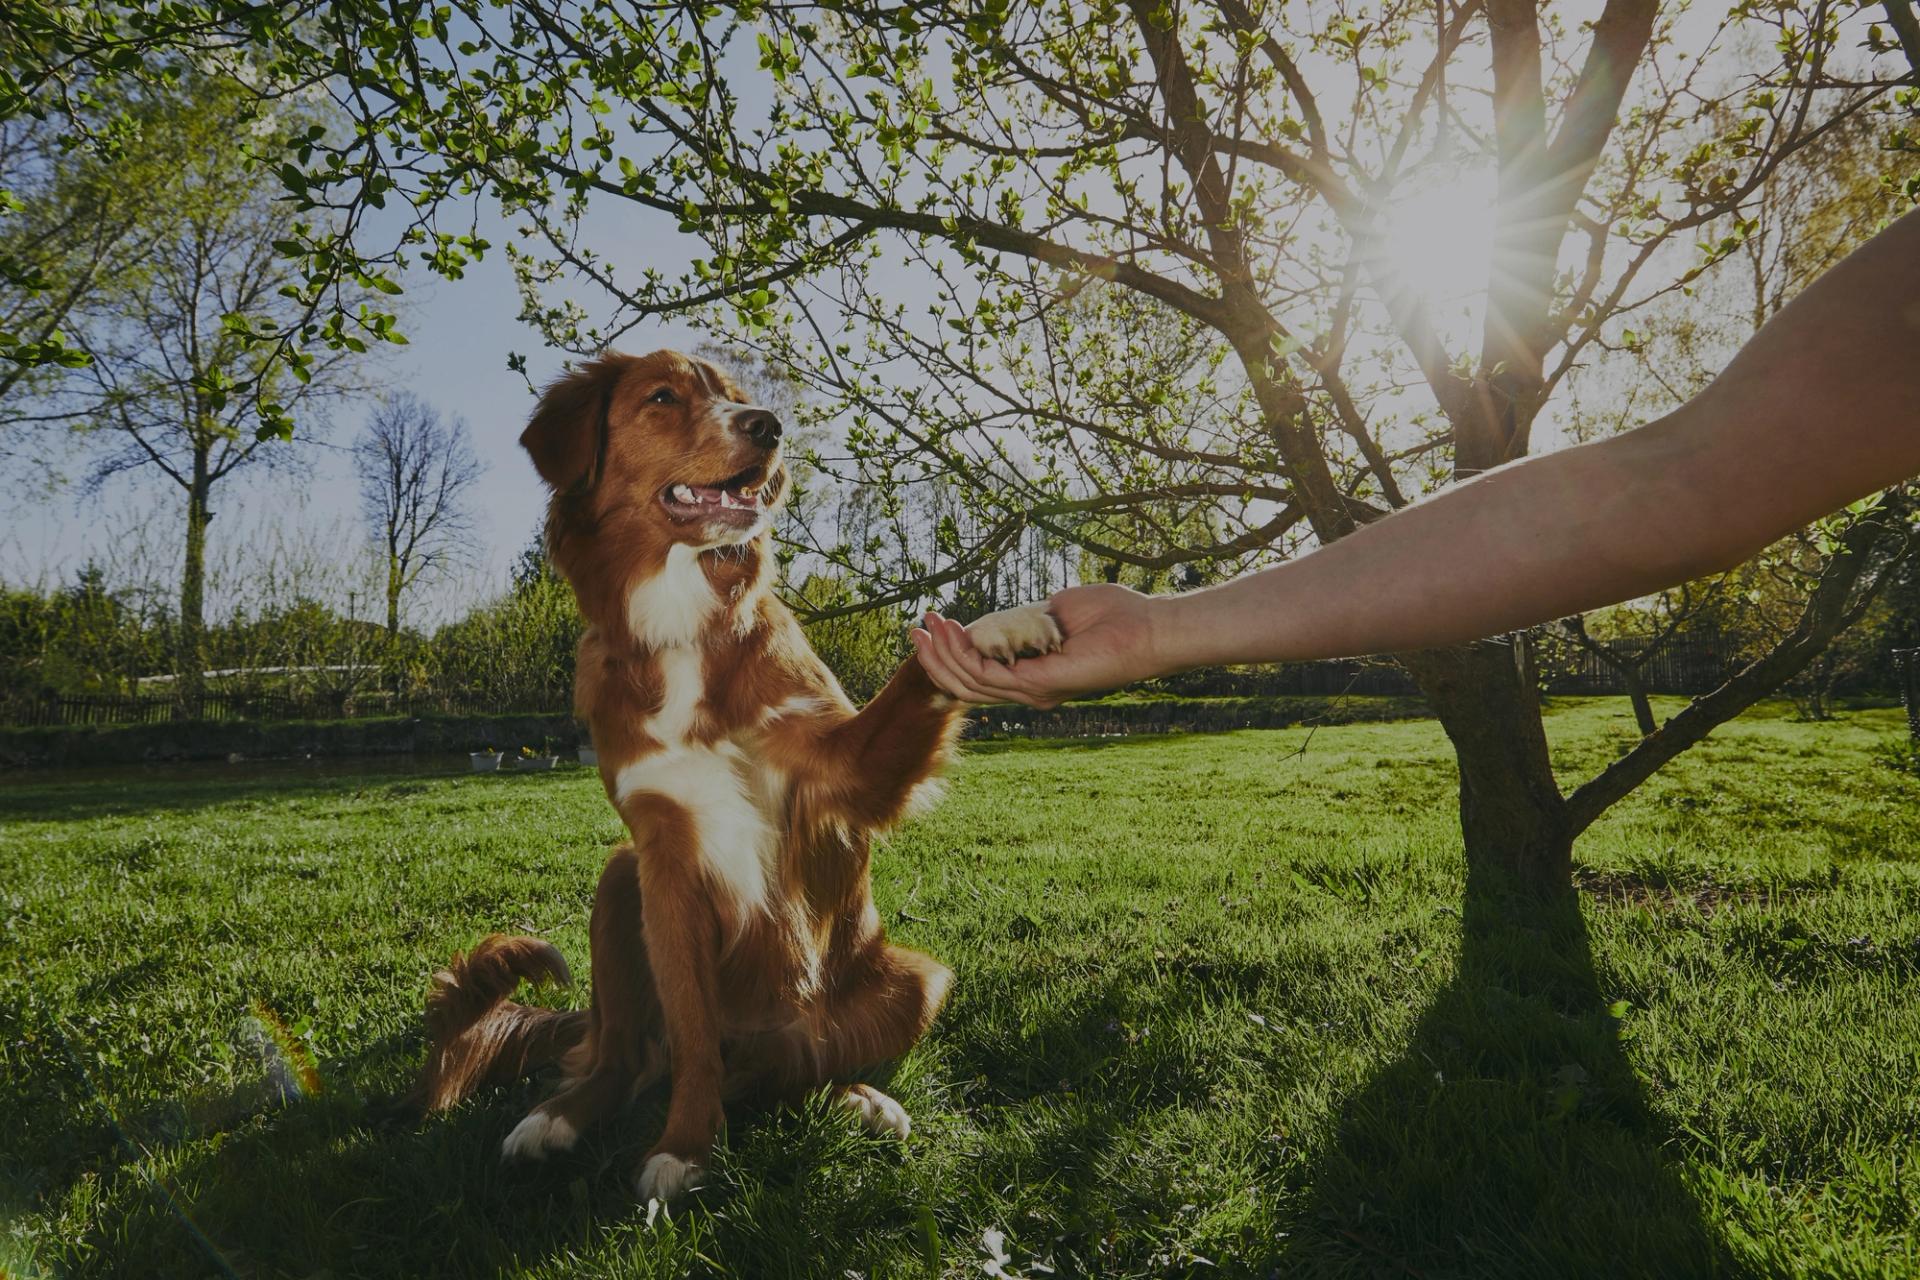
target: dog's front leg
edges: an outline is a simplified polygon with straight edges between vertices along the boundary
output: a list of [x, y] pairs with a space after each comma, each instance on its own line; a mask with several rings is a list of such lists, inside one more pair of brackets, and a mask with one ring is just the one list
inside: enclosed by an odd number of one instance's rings
[[[916, 788], [938, 770], [950, 749], [960, 704], [937, 687], [917, 659], [909, 659], [876, 697], [857, 714], [828, 733], [828, 746], [842, 777], [852, 784], [847, 797], [855, 804], [851, 816], [877, 827], [896, 821]], [[968, 634], [983, 653], [1003, 661], [1055, 651], [1062, 643], [1061, 630], [1044, 604], [1031, 604], [987, 614], [968, 626]]]
[[883, 828], [896, 822], [905, 810], [914, 790], [938, 771], [950, 749], [961, 704], [938, 688], [916, 659], [908, 659], [887, 684], [862, 710], [824, 732], [813, 773], [818, 793], [847, 818], [865, 828]]
[[640, 858], [642, 924], [646, 953], [661, 1010], [670, 1063], [671, 1091], [665, 1130], [642, 1164], [636, 1187], [641, 1200], [668, 1200], [696, 1185], [724, 1119], [721, 1098], [723, 1068], [715, 986], [720, 947], [720, 924], [702, 876], [697, 830], [691, 816], [679, 805], [662, 798], [648, 798], [644, 814], [627, 814], [630, 826], [647, 832]]

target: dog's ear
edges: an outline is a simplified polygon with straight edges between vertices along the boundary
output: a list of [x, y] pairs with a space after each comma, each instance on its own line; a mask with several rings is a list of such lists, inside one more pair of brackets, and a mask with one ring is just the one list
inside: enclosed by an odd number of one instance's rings
[[623, 370], [623, 361], [615, 356], [604, 356], [587, 362], [548, 384], [520, 440], [542, 478], [558, 493], [589, 486], [597, 479], [606, 444], [607, 416], [613, 392]]

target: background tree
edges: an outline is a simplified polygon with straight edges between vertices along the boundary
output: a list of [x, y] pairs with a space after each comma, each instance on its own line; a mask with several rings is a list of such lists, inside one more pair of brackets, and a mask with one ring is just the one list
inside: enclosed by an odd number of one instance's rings
[[1659, 722], [1651, 702], [1651, 682], [1648, 674], [1663, 656], [1683, 646], [1697, 649], [1702, 642], [1720, 641], [1728, 663], [1734, 658], [1739, 639], [1728, 637], [1731, 616], [1737, 611], [1737, 591], [1726, 574], [1715, 578], [1683, 584], [1641, 600], [1561, 620], [1559, 632], [1577, 651], [1587, 653], [1619, 678], [1629, 699], [1639, 731], [1644, 738], [1659, 731]]
[[468, 703], [497, 711], [548, 711], [570, 706], [578, 640], [585, 626], [570, 588], [553, 570], [545, 555], [543, 535], [538, 533], [515, 561], [509, 590], [435, 632], [431, 651], [437, 669], [429, 677], [444, 690], [457, 690]]
[[[34, 405], [40, 422], [77, 429], [92, 459], [87, 481], [95, 488], [122, 474], [162, 478], [180, 491], [186, 512], [178, 607], [177, 689], [184, 705], [192, 705], [204, 666], [206, 549], [216, 487], [242, 469], [293, 458], [279, 439], [294, 414], [316, 425], [330, 402], [351, 391], [354, 351], [344, 347], [314, 356], [251, 340], [251, 325], [273, 329], [301, 314], [300, 279], [275, 245], [289, 233], [289, 208], [260, 178], [234, 140], [236, 131], [252, 132], [264, 146], [282, 126], [306, 130], [304, 119], [273, 121], [240, 88], [189, 76], [170, 96], [144, 101], [123, 150], [149, 180], [141, 198], [142, 251], [92, 288], [68, 313], [71, 342], [88, 360], [42, 390]], [[107, 158], [95, 157], [96, 182], [124, 181]]]
[[49, 591], [13, 586], [0, 592], [0, 694], [30, 698], [39, 694], [132, 693], [156, 660], [164, 661], [168, 638], [167, 619], [149, 608], [138, 593], [116, 586], [100, 563], [89, 562], [65, 585]]
[[443, 419], [439, 412], [411, 393], [394, 393], [379, 402], [353, 447], [354, 464], [360, 483], [363, 515], [382, 556], [385, 573], [386, 628], [390, 637], [399, 635], [402, 596], [424, 578], [446, 572], [462, 560], [471, 526], [470, 492], [485, 470], [473, 450], [467, 425], [462, 418]]
[[[475, 139], [463, 158], [534, 224], [536, 248], [516, 251], [525, 279], [568, 277], [604, 289], [611, 307], [597, 326], [573, 306], [540, 311], [555, 342], [584, 349], [663, 309], [688, 309], [746, 332], [827, 400], [849, 405], [848, 439], [867, 482], [883, 492], [950, 477], [976, 514], [912, 583], [923, 591], [1000, 558], [1013, 531], [1033, 524], [1124, 564], [1141, 553], [1100, 531], [1152, 511], [1156, 526], [1202, 533], [1154, 556], [1236, 566], [1331, 540], [1447, 479], [1472, 475], [1527, 452], [1538, 415], [1617, 317], [1721, 264], [1741, 243], [1732, 233], [1693, 251], [1704, 229], [1741, 211], [1784, 160], [1881, 99], [1890, 80], [1826, 68], [1844, 36], [1828, 7], [1777, 7], [1738, 20], [1765, 33], [1765, 61], [1715, 65], [1677, 47], [1651, 1], [1614, 0], [1590, 28], [1564, 31], [1528, 2], [1453, 6], [1435, 30], [1424, 7], [1393, 9], [1367, 24], [1332, 10], [1251, 10], [1235, 4], [1097, 6], [1071, 23], [1040, 7], [988, 12], [915, 4], [896, 22], [833, 5], [755, 15], [758, 61], [781, 86], [766, 105], [727, 76], [747, 26], [687, 9], [634, 21], [572, 6], [540, 6], [489, 45], [557, 101], [529, 115], [524, 91], [459, 95], [460, 110], [417, 133]], [[1468, 856], [1545, 890], [1565, 886], [1572, 837], [1612, 800], [1629, 770], [1569, 798], [1555, 779], [1523, 648], [1507, 642], [1405, 657], [1458, 750]], [[684, 279], [624, 272], [583, 247], [579, 218], [608, 199], [668, 213], [706, 244]], [[1446, 225], [1454, 238], [1417, 246], [1428, 258], [1466, 250], [1490, 207], [1495, 234], [1472, 317], [1408, 261], [1405, 224]], [[1494, 199], [1462, 216], [1462, 173], [1484, 173]], [[1737, 708], [1775, 663], [1689, 721]], [[533, 155], [480, 139], [556, 138]], [[626, 105], [639, 141], [593, 105]], [[455, 59], [441, 85], [475, 87]], [[383, 124], [417, 115], [405, 104], [374, 113]], [[1208, 512], [1189, 523], [1169, 502]], [[1487, 72], [1460, 66], [1484, 50]], [[1110, 323], [1074, 323], [1091, 307]]]

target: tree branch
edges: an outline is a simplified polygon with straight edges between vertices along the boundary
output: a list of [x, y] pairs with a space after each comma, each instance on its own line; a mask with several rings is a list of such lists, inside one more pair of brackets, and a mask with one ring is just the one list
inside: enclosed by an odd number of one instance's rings
[[[1827, 563], [1793, 630], [1767, 653], [1733, 675], [1717, 689], [1698, 698], [1632, 750], [1569, 795], [1566, 807], [1572, 831], [1577, 834], [1669, 761], [1709, 735], [1711, 731], [1770, 694], [1812, 662], [1839, 633], [1862, 616], [1892, 575], [1886, 571], [1889, 546], [1894, 562], [1913, 554], [1917, 536], [1905, 527], [1907, 500], [1897, 491], [1884, 496], [1842, 536], [1841, 548]], [[1855, 594], [1857, 585], [1877, 562], [1883, 569], [1864, 591]]]

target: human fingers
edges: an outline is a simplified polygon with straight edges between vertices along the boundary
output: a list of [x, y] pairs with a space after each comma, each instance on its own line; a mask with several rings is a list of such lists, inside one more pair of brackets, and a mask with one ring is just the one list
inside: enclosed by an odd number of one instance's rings
[[993, 696], [971, 686], [940, 650], [932, 636], [924, 630], [915, 628], [910, 634], [910, 640], [916, 651], [917, 659], [927, 675], [942, 692], [958, 700], [971, 703], [985, 703], [998, 700]]
[[936, 684], [952, 696], [974, 703], [987, 703], [1000, 700], [998, 696], [982, 689], [964, 664], [959, 660], [950, 643], [944, 641], [940, 634], [936, 615], [930, 613], [926, 616], [924, 628], [918, 628], [909, 634], [923, 667]]
[[1013, 701], [1031, 705], [1042, 705], [1045, 695], [1028, 680], [1020, 662], [1010, 665], [987, 657], [974, 647], [966, 628], [937, 614], [929, 614], [928, 625], [933, 634], [932, 641], [951, 668], [959, 672], [969, 686], [990, 695], [990, 701]]

